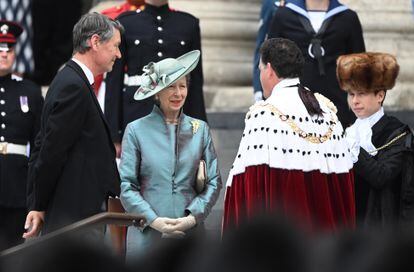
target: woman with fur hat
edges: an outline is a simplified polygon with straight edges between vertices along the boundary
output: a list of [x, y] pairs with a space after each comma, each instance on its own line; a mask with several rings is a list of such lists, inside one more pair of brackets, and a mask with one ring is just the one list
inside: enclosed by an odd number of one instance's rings
[[[121, 201], [127, 212], [141, 214], [146, 217], [146, 225], [141, 229], [130, 227], [128, 231], [127, 244], [127, 255], [132, 257], [138, 253], [141, 254], [162, 237], [180, 237], [194, 231], [202, 229], [203, 223], [217, 199], [221, 188], [221, 178], [219, 172], [217, 160], [208, 125], [203, 121], [187, 116], [182, 112], [183, 106], [187, 96], [188, 74], [196, 67], [200, 57], [200, 51], [194, 50], [176, 59], [168, 58], [155, 63], [152, 62], [145, 66], [142, 84], [135, 94], [134, 99], [139, 100], [154, 97], [156, 102], [150, 114], [128, 124], [123, 138], [120, 168], [121, 184]], [[205, 162], [206, 183], [203, 188], [197, 188], [196, 178], [201, 160]]]
[[340, 56], [337, 61], [337, 77], [341, 88], [347, 92], [349, 105], [357, 118], [354, 124], [346, 130], [346, 138], [349, 145], [354, 163], [355, 177], [357, 220], [361, 226], [380, 227], [400, 226], [411, 221], [413, 217], [413, 185], [414, 179], [412, 135], [408, 126], [394, 117], [384, 114], [383, 104], [387, 91], [393, 88], [399, 72], [399, 66], [395, 57], [389, 54], [368, 52]]

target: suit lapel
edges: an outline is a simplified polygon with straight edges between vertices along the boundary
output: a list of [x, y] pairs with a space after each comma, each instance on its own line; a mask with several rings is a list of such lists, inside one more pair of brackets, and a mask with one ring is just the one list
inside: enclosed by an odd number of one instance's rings
[[109, 128], [103, 113], [96, 96], [86, 76], [80, 66], [73, 61], [71, 60], [67, 62], [67, 64], [70, 68], [74, 69], [84, 82], [93, 101], [95, 105], [104, 124], [107, 133], [109, 137], [109, 139], [112, 139]]

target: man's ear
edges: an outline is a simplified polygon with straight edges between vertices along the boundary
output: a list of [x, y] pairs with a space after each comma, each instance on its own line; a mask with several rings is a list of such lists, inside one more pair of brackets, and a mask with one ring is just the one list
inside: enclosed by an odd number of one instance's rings
[[100, 41], [100, 39], [99, 35], [95, 34], [93, 34], [89, 40], [89, 45], [92, 50], [96, 50], [99, 45]]
[[377, 95], [379, 104], [383, 105], [385, 99], [386, 93], [386, 91], [384, 90], [380, 91], [375, 95]]
[[275, 71], [271, 65], [272, 64], [268, 63], [266, 65], [266, 69], [270, 78], [271, 75], [271, 77], [275, 77], [276, 76], [277, 78], [277, 75]]

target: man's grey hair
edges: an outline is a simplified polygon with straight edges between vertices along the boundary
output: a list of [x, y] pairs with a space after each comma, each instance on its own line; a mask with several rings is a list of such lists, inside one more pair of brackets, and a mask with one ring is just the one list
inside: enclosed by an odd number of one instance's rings
[[122, 34], [124, 30], [123, 26], [117, 21], [110, 19], [104, 15], [94, 12], [83, 15], [79, 21], [75, 25], [73, 29], [73, 53], [83, 53], [87, 52], [91, 48], [88, 44], [88, 40], [95, 34], [99, 36], [101, 42], [105, 42], [109, 40], [113, 37], [115, 29], [119, 30]]

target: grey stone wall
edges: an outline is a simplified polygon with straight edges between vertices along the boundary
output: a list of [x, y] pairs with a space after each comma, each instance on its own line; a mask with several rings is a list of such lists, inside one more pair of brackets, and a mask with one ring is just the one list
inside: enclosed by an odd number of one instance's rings
[[[170, 0], [171, 6], [188, 11], [200, 18], [202, 31], [204, 67], [206, 84], [205, 89], [205, 95], [209, 111], [223, 111], [246, 110], [253, 101], [251, 84], [252, 70], [252, 62], [255, 38], [258, 27], [258, 20], [261, 0], [240, 0], [236, 1], [220, 0], [211, 1], [193, 0]], [[363, 27], [367, 50], [388, 52], [396, 55], [401, 67], [400, 75], [396, 87], [389, 92], [385, 106], [393, 110], [401, 110], [414, 109], [414, 18], [411, 12], [411, 3], [407, 0], [343, 0], [342, 2], [358, 12]]]
[[414, 19], [412, 12], [411, 1], [405, 0], [343, 0], [342, 2], [357, 12], [361, 21], [363, 28], [367, 51], [378, 51], [390, 53], [396, 55], [400, 66], [400, 73], [395, 87], [392, 91], [388, 92], [385, 105], [388, 109], [397, 110], [401, 110], [414, 109]]
[[[252, 62], [255, 43], [255, 39], [259, 24], [259, 15], [261, 0], [170, 0], [170, 6], [180, 10], [187, 11], [200, 18], [202, 38], [203, 60], [205, 83], [204, 94], [205, 92], [206, 105], [209, 111], [246, 111], [253, 102], [253, 91], [251, 86], [252, 74]], [[342, 0], [342, 2], [357, 12], [362, 23], [367, 50], [387, 52], [396, 55], [401, 67], [399, 77], [395, 88], [388, 93], [385, 105], [390, 110], [414, 110], [414, 18], [410, 1], [406, 0]]]

